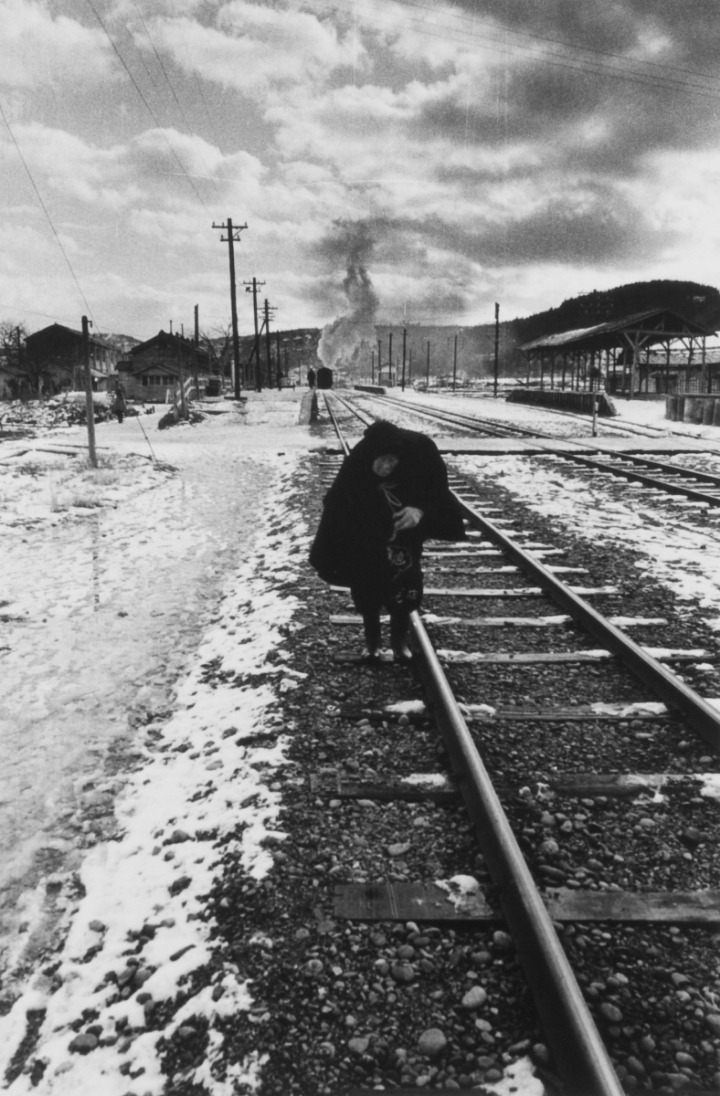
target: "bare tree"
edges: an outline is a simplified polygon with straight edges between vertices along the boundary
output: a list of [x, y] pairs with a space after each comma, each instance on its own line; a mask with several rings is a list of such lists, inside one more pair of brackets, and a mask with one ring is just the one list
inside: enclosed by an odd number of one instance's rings
[[10, 320], [0, 321], [0, 364], [7, 366], [16, 374], [9, 380], [9, 386], [17, 397], [28, 397], [31, 387], [40, 392], [42, 381], [42, 375], [28, 358], [25, 340], [28, 334], [26, 326], [22, 323], [18, 324]]

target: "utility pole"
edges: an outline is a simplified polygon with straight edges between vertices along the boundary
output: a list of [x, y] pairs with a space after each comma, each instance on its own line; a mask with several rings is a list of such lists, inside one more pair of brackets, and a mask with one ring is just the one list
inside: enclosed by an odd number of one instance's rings
[[430, 382], [430, 355], [431, 343], [430, 339], [426, 339], [426, 388], [429, 392]]
[[390, 331], [388, 338], [388, 384], [392, 387], [392, 367], [393, 363], [392, 354], [392, 347], [393, 335]]
[[382, 340], [378, 337], [378, 370], [377, 381], [379, 387], [381, 384], [382, 356]]
[[199, 398], [198, 356], [199, 336], [199, 308], [197, 304], [194, 307], [194, 332], [193, 355], [193, 379], [195, 391], [195, 399]]
[[374, 385], [375, 373], [375, 352], [376, 351], [372, 350], [371, 355], [371, 384]]
[[270, 327], [270, 307], [267, 297], [264, 302], [264, 306], [265, 318], [264, 323], [265, 329], [267, 381], [268, 387], [273, 388], [272, 379], [271, 352]]
[[254, 276], [251, 282], [244, 283], [247, 292], [252, 292], [253, 302], [254, 330], [254, 350], [256, 382], [256, 389], [259, 393], [262, 387], [261, 378], [260, 353], [260, 344], [258, 322], [257, 293], [258, 287], [264, 286], [265, 282], [258, 282]]
[[235, 399], [239, 399], [241, 387], [239, 352], [239, 344], [237, 318], [236, 289], [234, 250], [234, 242], [239, 241], [241, 231], [247, 229], [247, 224], [233, 227], [232, 219], [228, 218], [226, 224], [217, 225], [213, 222], [212, 228], [228, 232], [226, 237], [221, 236], [221, 242], [227, 241], [228, 247], [230, 278], [231, 312], [232, 321], [233, 351], [234, 393]]
[[406, 352], [407, 329], [403, 327], [402, 359], [402, 373], [401, 388], [404, 393], [405, 388]]
[[454, 337], [454, 345], [453, 368], [453, 393], [456, 389], [457, 357], [458, 335], [457, 332]]
[[89, 322], [87, 316], [82, 315], [82, 345], [86, 399], [86, 412], [88, 436], [88, 448], [90, 464], [93, 468], [97, 468], [97, 458], [95, 444], [94, 404], [93, 402], [92, 381], [89, 346]]
[[499, 353], [499, 314], [500, 308], [499, 303], [495, 302], [495, 328], [494, 351], [494, 397], [497, 398], [498, 392]]
[[180, 417], [186, 421], [188, 417], [185, 399], [184, 374], [182, 355], [183, 350], [182, 341], [182, 337], [177, 337], [177, 357], [178, 375], [180, 395]]

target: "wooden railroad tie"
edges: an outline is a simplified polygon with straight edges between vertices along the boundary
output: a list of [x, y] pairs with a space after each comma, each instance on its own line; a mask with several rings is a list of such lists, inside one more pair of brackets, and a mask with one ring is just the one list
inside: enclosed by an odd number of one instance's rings
[[[554, 775], [543, 781], [535, 783], [561, 796], [576, 798], [636, 798], [642, 795], [654, 796], [660, 791], [664, 796], [691, 790], [699, 796], [707, 786], [717, 786], [720, 781], [718, 774], [670, 774], [664, 773], [608, 774], [584, 773], [580, 772]], [[315, 795], [338, 799], [389, 802], [398, 801], [452, 804], [460, 801], [461, 795], [455, 782], [442, 774], [424, 773], [404, 778], [392, 777], [376, 781], [364, 781], [348, 777], [334, 768], [311, 774], [309, 781], [310, 790]], [[497, 790], [500, 797], [517, 790], [505, 784], [497, 784]], [[715, 796], [707, 795], [706, 800], [708, 806], [715, 801]]]
[[[562, 626], [575, 623], [569, 614], [546, 615], [534, 617], [526, 616], [491, 616], [475, 617], [441, 616], [430, 613], [422, 613], [423, 623], [441, 626], [460, 626], [474, 628], [511, 627], [544, 628]], [[609, 621], [619, 627], [667, 625], [667, 619], [659, 617], [646, 617], [628, 618], [610, 616]], [[360, 626], [363, 618], [357, 614], [330, 614], [330, 624], [345, 626]], [[381, 618], [386, 621], [390, 618], [386, 615]]]
[[[527, 587], [518, 589], [498, 588], [481, 589], [465, 588], [425, 588], [425, 596], [444, 597], [491, 598], [499, 599], [514, 598], [536, 598], [545, 597], [546, 593], [539, 587]], [[615, 595], [619, 593], [618, 587], [614, 586], [588, 587], [570, 586], [569, 589], [576, 594], [583, 596], [600, 595]], [[349, 587], [332, 585], [329, 589], [336, 593], [346, 594]]]
[[[462, 712], [469, 725], [475, 722], [491, 724], [506, 721], [576, 722], [596, 721], [607, 722], [647, 721], [660, 722], [675, 721], [681, 718], [679, 714], [668, 710], [664, 704], [657, 702], [647, 702], [631, 705], [609, 703], [578, 705], [566, 708], [543, 708], [512, 706], [495, 708], [490, 705], [460, 704]], [[339, 712], [343, 717], [357, 720], [366, 718], [373, 722], [397, 720], [403, 715], [419, 720], [431, 721], [433, 715], [422, 702], [411, 702], [414, 706], [401, 705], [382, 709], [368, 709], [346, 704], [340, 705]]]
[[[490, 665], [568, 664], [608, 662], [621, 657], [611, 651], [599, 649], [563, 652], [492, 653], [439, 649], [435, 652], [441, 664]], [[716, 662], [719, 657], [713, 653], [702, 650], [682, 651], [648, 648], [642, 648], [660, 663], [694, 663], [700, 660]], [[362, 662], [364, 657], [340, 652], [335, 654], [334, 662]]]
[[[480, 888], [470, 891], [454, 891], [451, 883], [386, 882], [375, 884], [337, 884], [334, 890], [334, 916], [350, 920], [375, 921], [405, 921], [441, 923], [485, 924], [504, 920], [502, 912], [490, 903]], [[542, 896], [550, 916], [556, 922], [590, 922], [659, 923], [703, 925], [720, 924], [720, 890], [704, 890], [681, 892], [633, 892], [613, 890], [597, 891], [556, 888], [547, 890]]]

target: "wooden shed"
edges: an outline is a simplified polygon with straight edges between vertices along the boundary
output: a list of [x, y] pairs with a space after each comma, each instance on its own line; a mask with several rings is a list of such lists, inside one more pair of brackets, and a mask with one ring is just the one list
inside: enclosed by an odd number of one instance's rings
[[[539, 383], [540, 387], [558, 388], [583, 391], [603, 387], [610, 393], [628, 396], [676, 391], [691, 379], [700, 391], [709, 391], [708, 384], [712, 383], [706, 351], [706, 340], [716, 333], [667, 309], [653, 309], [587, 328], [548, 335], [525, 344], [519, 348], [527, 363], [527, 383]], [[673, 355], [676, 350], [685, 355], [683, 363]]]

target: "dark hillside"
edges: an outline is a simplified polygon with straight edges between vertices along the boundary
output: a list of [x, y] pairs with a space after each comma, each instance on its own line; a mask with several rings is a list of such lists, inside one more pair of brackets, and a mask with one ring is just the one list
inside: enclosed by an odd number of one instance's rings
[[654, 308], [667, 308], [688, 319], [707, 326], [714, 330], [720, 329], [720, 292], [716, 288], [686, 281], [656, 280], [629, 284], [601, 292], [596, 291], [564, 301], [559, 307], [514, 321], [512, 325], [518, 344], [547, 335], [591, 326]]

